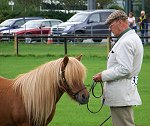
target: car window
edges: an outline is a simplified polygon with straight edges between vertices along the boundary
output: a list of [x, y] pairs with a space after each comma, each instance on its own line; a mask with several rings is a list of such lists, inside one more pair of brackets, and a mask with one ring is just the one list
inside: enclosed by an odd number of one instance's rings
[[44, 22], [43, 21], [41, 25], [43, 26], [41, 27], [50, 27], [50, 22], [49, 21], [45, 21]]
[[109, 12], [103, 12], [105, 13], [100, 13], [101, 17], [101, 22], [105, 22], [108, 17], [111, 13]]
[[96, 22], [100, 22], [100, 16], [97, 12], [96, 14], [92, 14], [89, 19], [89, 22], [96, 23]]
[[19, 20], [15, 22], [14, 25], [14, 26], [18, 26], [19, 27], [24, 24], [24, 20]]
[[16, 20], [9, 19], [4, 21], [0, 24], [1, 27], [10, 27], [15, 21]]
[[25, 24], [20, 27], [33, 28], [39, 28], [41, 25], [41, 21], [36, 21], [32, 20], [25, 23]]
[[51, 26], [57, 25], [61, 23], [60, 21], [51, 21]]
[[78, 13], [76, 14], [69, 19], [68, 22], [84, 22], [87, 18], [89, 14], [83, 13]]

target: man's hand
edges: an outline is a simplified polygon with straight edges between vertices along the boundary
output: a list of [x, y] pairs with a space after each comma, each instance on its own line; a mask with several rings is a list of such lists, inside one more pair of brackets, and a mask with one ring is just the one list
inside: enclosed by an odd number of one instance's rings
[[93, 76], [93, 80], [96, 82], [102, 82], [102, 78], [101, 73], [99, 73]]

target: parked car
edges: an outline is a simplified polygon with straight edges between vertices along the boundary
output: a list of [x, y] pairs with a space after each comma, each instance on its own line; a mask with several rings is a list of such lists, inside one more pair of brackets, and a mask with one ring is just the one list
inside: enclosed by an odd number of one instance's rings
[[[68, 21], [52, 27], [52, 34], [53, 36], [70, 35], [74, 35], [81, 36], [79, 35], [90, 36], [105, 36], [109, 34], [110, 34], [109, 30], [107, 25], [105, 25], [105, 22], [107, 18], [114, 10], [112, 9], [104, 9], [102, 10], [97, 10], [91, 11], [93, 10], [88, 11], [84, 11], [77, 13], [71, 17]], [[96, 41], [101, 41], [102, 39], [97, 38], [93, 38], [93, 41], [98, 42]], [[81, 38], [80, 41], [83, 41], [83, 38]]]
[[14, 29], [18, 28], [25, 23], [30, 20], [34, 20], [43, 19], [42, 17], [21, 17], [23, 18], [18, 18], [8, 19], [4, 21], [0, 24], [0, 32], [5, 30]]
[[[52, 26], [57, 25], [61, 23], [62, 23], [62, 21], [57, 19], [43, 19], [39, 20], [32, 20], [27, 22], [19, 28], [17, 29], [6, 30], [1, 32], [1, 33], [3, 36], [6, 35], [30, 35], [34, 34], [32, 35], [48, 35], [48, 34], [50, 31]], [[32, 41], [42, 40], [39, 38], [27, 38], [28, 42], [30, 43]]]

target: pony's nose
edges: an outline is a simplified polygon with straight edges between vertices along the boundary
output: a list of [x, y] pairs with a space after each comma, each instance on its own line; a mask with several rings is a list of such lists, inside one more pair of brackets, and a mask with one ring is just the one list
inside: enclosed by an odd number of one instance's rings
[[85, 99], [86, 98], [85, 94], [82, 94], [82, 99]]
[[84, 94], [83, 95], [82, 93], [81, 98], [80, 104], [87, 104], [89, 100], [89, 93], [88, 95]]

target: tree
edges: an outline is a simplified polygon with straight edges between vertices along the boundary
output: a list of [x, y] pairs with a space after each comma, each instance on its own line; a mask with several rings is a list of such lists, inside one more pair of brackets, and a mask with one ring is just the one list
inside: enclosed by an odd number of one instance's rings
[[9, 10], [10, 9], [8, 3], [8, 1], [4, 0], [0, 0], [0, 11]]
[[107, 5], [115, 2], [117, 0], [96, 0], [97, 5], [97, 9], [101, 9], [106, 8]]
[[0, 23], [6, 19], [7, 19], [7, 18], [11, 12], [11, 8], [8, 4], [8, 1], [4, 0], [0, 0]]
[[[86, 0], [58, 0], [61, 5], [62, 5], [63, 9], [68, 11], [68, 13], [71, 9], [72, 10], [78, 9], [82, 4], [82, 6], [86, 4]], [[78, 7], [78, 8], [77, 9], [77, 7]]]
[[[142, 9], [142, 1], [140, 0], [133, 0], [133, 9], [134, 15], [137, 19], [140, 15], [140, 13]], [[149, 18], [150, 21], [150, 9], [149, 4], [150, 6], [150, 0], [144, 0], [145, 4], [144, 2], [145, 8], [146, 9], [144, 9], [146, 13], [146, 14]]]
[[[71, 10], [86, 10], [87, 8], [87, 0], [57, 0], [57, 5], [59, 4], [63, 9], [69, 12]], [[97, 6], [96, 10], [97, 9], [105, 8], [106, 6], [107, 5], [111, 3], [115, 3], [113, 2], [117, 0], [96, 0]], [[56, 0], [55, 2], [52, 0], [51, 0], [50, 4], [55, 3], [56, 3]]]
[[17, 3], [25, 9], [26, 12], [27, 10], [28, 8], [31, 12], [31, 10], [35, 10], [38, 11], [42, 2], [44, 1], [42, 0], [13, 0], [17, 2], [15, 3]]
[[150, 9], [149, 4], [150, 6], [150, 0], [145, 0], [145, 8], [146, 14], [149, 18], [149, 23], [150, 21]]

